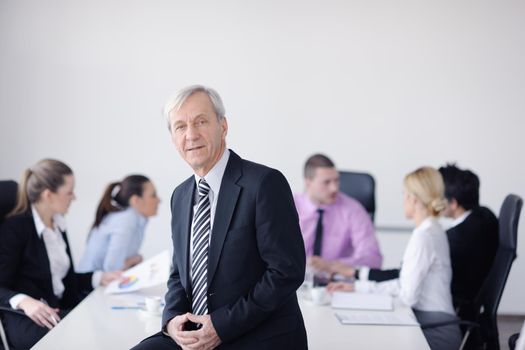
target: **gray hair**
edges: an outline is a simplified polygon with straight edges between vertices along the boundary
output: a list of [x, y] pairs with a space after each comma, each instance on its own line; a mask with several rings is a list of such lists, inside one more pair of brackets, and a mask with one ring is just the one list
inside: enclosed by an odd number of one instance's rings
[[221, 98], [217, 92], [212, 88], [201, 85], [191, 85], [180, 90], [171, 97], [166, 103], [164, 109], [164, 115], [166, 116], [168, 124], [168, 129], [172, 130], [171, 129], [169, 119], [169, 115], [173, 110], [178, 111], [186, 100], [195, 93], [199, 92], [203, 92], [207, 94], [211, 101], [216, 115], [219, 121], [225, 117], [225, 109]]

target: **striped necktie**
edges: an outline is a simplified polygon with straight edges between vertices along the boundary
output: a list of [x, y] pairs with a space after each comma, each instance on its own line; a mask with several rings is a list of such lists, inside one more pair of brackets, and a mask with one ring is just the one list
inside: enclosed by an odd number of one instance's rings
[[193, 293], [192, 304], [192, 310], [195, 315], [203, 315], [208, 313], [207, 302], [207, 280], [208, 258], [209, 241], [211, 230], [211, 206], [209, 198], [209, 194], [210, 188], [206, 181], [202, 178], [198, 185], [199, 199], [196, 212], [193, 218], [193, 252], [191, 269], [192, 273], [192, 289]]

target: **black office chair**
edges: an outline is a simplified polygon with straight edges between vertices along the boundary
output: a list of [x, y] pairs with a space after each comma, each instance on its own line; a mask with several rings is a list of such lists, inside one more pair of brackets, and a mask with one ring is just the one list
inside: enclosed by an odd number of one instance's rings
[[[0, 183], [0, 226], [3, 221], [5, 217], [14, 207], [16, 203], [16, 199], [18, 186], [16, 182], [11, 180], [2, 180]], [[2, 312], [8, 312], [21, 314], [25, 314], [18, 310], [14, 310], [7, 306], [0, 306], [0, 336], [1, 340], [0, 349], [10, 350], [5, 332], [2, 323]]]
[[481, 311], [476, 319], [480, 326], [481, 337], [486, 349], [492, 349], [499, 350], [499, 337], [497, 325], [497, 311], [512, 264], [516, 257], [518, 224], [523, 201], [519, 196], [511, 194], [505, 198], [500, 211], [499, 222], [499, 244], [493, 264], [476, 300], [476, 309]]
[[514, 350], [516, 346], [517, 340], [519, 339], [520, 335], [520, 333], [515, 333], [509, 337], [508, 342], [509, 350]]
[[[512, 264], [516, 257], [518, 224], [523, 202], [519, 196], [510, 194], [505, 199], [500, 210], [499, 223], [499, 244], [494, 261], [488, 274], [474, 302], [474, 310], [478, 310], [474, 323], [463, 320], [448, 322], [421, 325], [422, 328], [429, 328], [440, 327], [452, 323], [457, 323], [467, 328], [460, 349], [467, 348], [494, 350], [500, 350], [497, 323], [497, 311]], [[479, 330], [476, 338], [468, 339], [473, 330]]]
[[340, 191], [355, 199], [360, 202], [369, 214], [373, 223], [376, 208], [375, 203], [375, 180], [370, 174], [366, 173], [340, 171]]
[[0, 183], [0, 224], [1, 224], [6, 215], [14, 208], [16, 201], [17, 192], [18, 186], [16, 182], [12, 180], [1, 180]]

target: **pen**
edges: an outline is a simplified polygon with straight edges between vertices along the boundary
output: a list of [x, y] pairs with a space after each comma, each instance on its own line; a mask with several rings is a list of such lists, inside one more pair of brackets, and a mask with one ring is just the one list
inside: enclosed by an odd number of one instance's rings
[[143, 309], [142, 307], [138, 306], [111, 306], [111, 309], [116, 310], [133, 309], [137, 309], [139, 310]]
[[[145, 306], [145, 302], [137, 302], [137, 305], [140, 305]], [[166, 303], [162, 302], [160, 304], [161, 307], [165, 306], [165, 304]]]

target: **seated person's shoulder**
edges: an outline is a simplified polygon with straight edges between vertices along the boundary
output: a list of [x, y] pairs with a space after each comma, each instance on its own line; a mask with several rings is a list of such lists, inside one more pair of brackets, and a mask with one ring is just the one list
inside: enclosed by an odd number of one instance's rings
[[18, 238], [27, 237], [28, 233], [33, 232], [27, 228], [30, 228], [34, 223], [32, 217], [29, 213], [22, 213], [6, 218], [0, 225], [0, 236], [5, 237], [13, 237]]
[[479, 207], [472, 210], [471, 214], [466, 218], [463, 225], [458, 225], [458, 228], [464, 227], [465, 228], [469, 227], [476, 230], [491, 230], [489, 229], [497, 230], [498, 223], [498, 219], [491, 210], [485, 207]]
[[498, 221], [497, 217], [495, 215], [489, 208], [480, 206], [472, 212], [476, 212], [479, 217], [480, 217], [487, 222], [497, 223]]
[[22, 213], [11, 216], [5, 218], [0, 226], [0, 229], [7, 228], [14, 228], [22, 226], [20, 225], [25, 225], [33, 222], [33, 220], [32, 215], [28, 212], [24, 212], [26, 213]]
[[115, 212], [109, 213], [103, 220], [99, 227], [99, 231], [106, 233], [109, 233], [116, 230], [118, 231], [122, 230], [131, 229], [136, 226], [139, 222], [139, 216], [134, 212], [132, 208], [128, 208], [123, 210]]
[[361, 214], [368, 215], [367, 211], [359, 201], [345, 194], [346, 193], [339, 192], [337, 196], [337, 202], [341, 203], [349, 212], [349, 213], [354, 214]]

